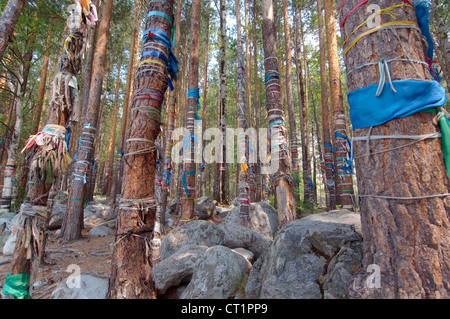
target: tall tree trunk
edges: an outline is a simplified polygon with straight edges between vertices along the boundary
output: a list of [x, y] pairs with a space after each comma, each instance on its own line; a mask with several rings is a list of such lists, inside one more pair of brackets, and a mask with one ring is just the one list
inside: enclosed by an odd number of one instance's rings
[[[440, 5], [439, 1], [432, 1], [431, 13], [433, 17], [432, 21], [434, 22], [434, 34], [437, 42], [436, 51], [442, 66], [443, 76], [447, 84], [447, 90], [450, 94], [450, 46], [448, 34], [449, 27], [444, 22], [444, 20], [440, 13]], [[448, 22], [448, 16], [447, 19]]]
[[41, 70], [38, 90], [36, 100], [36, 104], [32, 123], [32, 127], [30, 135], [35, 135], [39, 130], [39, 126], [41, 118], [44, 102], [48, 70], [49, 63], [51, 50], [50, 51], [51, 45], [51, 39], [52, 33], [50, 32], [47, 36], [44, 54], [42, 58], [42, 65]]
[[[165, 152], [164, 159], [164, 168], [162, 176], [162, 181], [163, 189], [161, 203], [161, 212], [166, 212], [167, 200], [170, 194], [170, 188], [172, 184], [172, 175], [174, 171], [172, 165], [172, 160], [173, 138], [172, 133], [175, 128], [176, 115], [176, 111], [178, 103], [179, 90], [179, 81], [175, 81], [174, 86], [174, 90], [170, 92], [166, 116], [168, 119], [167, 124], [165, 145], [164, 152]], [[182, 0], [177, 0], [177, 10], [176, 21], [181, 21]], [[180, 29], [180, 22], [175, 27], [175, 39], [176, 43], [179, 43], [181, 30]], [[180, 51], [180, 47], [178, 44], [174, 50], [174, 55], [178, 56]], [[162, 221], [161, 230], [163, 234], [165, 233], [164, 224]]]
[[120, 192], [121, 180], [124, 165], [125, 165], [123, 156], [124, 152], [125, 135], [127, 131], [128, 117], [130, 106], [130, 99], [132, 95], [134, 80], [134, 70], [137, 62], [140, 39], [140, 20], [139, 18], [142, 4], [142, 0], [135, 0], [134, 4], [132, 37], [130, 43], [130, 55], [128, 65], [125, 89], [125, 94], [123, 104], [120, 135], [117, 153], [118, 161], [117, 159], [116, 169], [113, 180], [113, 184], [111, 188], [111, 194], [108, 203], [109, 205], [113, 205], [116, 201], [116, 195]]
[[[450, 267], [449, 263], [450, 249], [448, 242], [450, 234], [450, 206], [448, 200], [449, 180], [443, 158], [440, 139], [434, 138], [412, 143], [408, 141], [408, 136], [434, 133], [439, 131], [433, 123], [434, 114], [421, 112], [404, 118], [390, 120], [384, 124], [367, 128], [359, 128], [354, 131], [354, 147], [364, 247], [364, 257], [360, 277], [363, 281], [369, 272], [373, 272], [365, 282], [355, 281], [353, 288], [355, 298], [450, 298]], [[400, 58], [425, 62], [425, 52], [420, 31], [413, 28], [381, 28], [379, 32], [370, 33], [360, 40], [344, 55], [349, 92], [378, 84], [380, 75], [378, 61]], [[390, 74], [398, 95], [405, 94], [396, 81], [410, 79], [427, 82], [432, 79], [427, 65], [411, 62], [393, 61], [389, 63]], [[339, 13], [342, 39], [346, 39], [355, 28], [367, 19], [366, 5], [349, 15], [344, 24], [344, 18], [360, 1], [350, 0], [345, 2]], [[395, 21], [388, 15], [380, 15], [380, 26], [391, 21], [417, 22], [414, 8], [406, 6], [395, 9]], [[372, 2], [383, 9], [392, 6], [392, 1], [381, 0]], [[364, 100], [366, 107], [372, 107], [373, 100], [378, 98], [374, 95]], [[372, 27], [365, 27], [350, 37], [350, 41]], [[388, 139], [388, 135], [405, 136], [405, 139]], [[368, 140], [371, 136], [385, 136], [386, 138]], [[391, 88], [386, 83], [382, 95]], [[370, 62], [375, 64], [357, 68]], [[341, 5], [344, 1], [338, 0], [337, 5]], [[379, 278], [378, 285], [373, 280]]]
[[[288, 10], [288, 5], [287, 0], [283, 0], [284, 31], [285, 39], [286, 63], [286, 97], [289, 120], [290, 144], [291, 157], [291, 161], [294, 173], [296, 180], [299, 175], [298, 147], [297, 144], [297, 133], [294, 108], [292, 88], [292, 68], [291, 47], [289, 14]], [[298, 183], [294, 180], [294, 189], [299, 187]]]
[[[245, 53], [246, 77], [246, 86], [245, 90], [246, 96], [247, 126], [250, 128], [254, 128], [254, 105], [252, 109], [251, 77], [251, 62], [250, 45], [249, 22], [249, 17], [248, 0], [244, 0], [245, 36], [245, 47], [246, 55]], [[249, 144], [248, 157], [254, 159], [249, 161], [250, 169], [248, 173], [249, 193], [249, 202], [256, 202], [256, 169], [257, 163], [253, 160], [257, 157], [253, 154], [257, 151], [257, 145]], [[253, 140], [257, 142], [257, 138]]]
[[[31, 67], [31, 63], [33, 55], [32, 47], [36, 39], [36, 33], [33, 33], [28, 40], [26, 44], [27, 50], [23, 57], [23, 64], [19, 66], [19, 75], [17, 93], [15, 97], [15, 108], [16, 118], [13, 132], [10, 139], [9, 145], [7, 149], [8, 156], [5, 168], [1, 201], [2, 200], [0, 209], [4, 211], [9, 211], [11, 207], [14, 185], [14, 180], [16, 173], [16, 163], [18, 159], [19, 149], [18, 149], [21, 137], [21, 133], [24, 122], [24, 112], [25, 96]], [[25, 170], [25, 175], [27, 175], [27, 170]]]
[[[112, 257], [112, 269], [109, 284], [108, 297], [114, 299], [148, 299], [154, 297], [154, 285], [152, 279], [152, 251], [151, 246], [158, 243], [152, 241], [151, 235], [158, 220], [155, 220], [157, 201], [155, 197], [155, 175], [157, 155], [156, 141], [160, 131], [161, 109], [164, 96], [170, 80], [167, 74], [167, 70], [164, 66], [165, 60], [155, 56], [150, 59], [145, 55], [141, 55], [136, 76], [130, 121], [126, 140], [125, 157], [128, 163], [124, 168], [123, 179], [122, 196], [118, 210], [116, 233], [116, 240]], [[171, 37], [172, 23], [163, 16], [148, 14], [143, 40], [144, 48], [157, 47], [162, 51], [166, 61], [172, 61], [172, 52]], [[173, 0], [168, 0], [164, 2], [149, 2], [148, 12], [162, 12], [173, 20]]]
[[[59, 71], [55, 77], [53, 84], [53, 93], [49, 108], [49, 115], [46, 126], [41, 133], [41, 145], [36, 144], [35, 137], [30, 137], [26, 145], [28, 151], [27, 158], [30, 164], [30, 183], [27, 193], [27, 197], [32, 199], [31, 204], [22, 204], [20, 222], [23, 227], [19, 229], [15, 249], [11, 263], [11, 269], [10, 273], [14, 279], [14, 275], [25, 276], [22, 284], [26, 287], [17, 298], [27, 298], [29, 293], [29, 284], [33, 279], [43, 255], [47, 236], [45, 230], [51, 216], [53, 205], [53, 199], [59, 186], [59, 180], [68, 164], [68, 155], [66, 151], [65, 132], [65, 125], [69, 119], [79, 120], [79, 110], [76, 105], [75, 100], [77, 86], [75, 76], [80, 70], [79, 59], [83, 51], [83, 40], [80, 36], [80, 29], [86, 29], [86, 23], [93, 24], [96, 20], [92, 11], [88, 9], [88, 13], [82, 13], [82, 23], [78, 25], [72, 25], [69, 36], [66, 40], [65, 50], [66, 54], [60, 56], [58, 63]], [[7, 277], [3, 290], [7, 287], [16, 288], [16, 282], [9, 282]], [[47, 204], [47, 208], [41, 206]], [[31, 205], [40, 205], [40, 207]]]
[[307, 109], [305, 96], [303, 72], [302, 50], [301, 41], [300, 27], [298, 26], [300, 18], [299, 19], [300, 8], [296, 7], [294, 11], [295, 32], [294, 37], [294, 45], [295, 57], [294, 61], [296, 66], [297, 80], [297, 88], [299, 103], [299, 115], [300, 133], [302, 157], [302, 176], [304, 187], [304, 197], [303, 202], [309, 206], [310, 206], [310, 188], [309, 181], [310, 177], [309, 158], [310, 158], [308, 145], [309, 143], [308, 134], [307, 113]]
[[272, 148], [271, 155], [271, 165], [273, 169], [274, 165], [278, 169], [272, 176], [272, 181], [275, 192], [279, 222], [279, 227], [296, 219], [295, 203], [293, 189], [293, 180], [290, 174], [290, 170], [288, 160], [288, 153], [284, 145], [286, 145], [286, 132], [283, 117], [280, 82], [279, 75], [277, 78], [278, 71], [276, 47], [277, 49], [277, 40], [275, 35], [274, 10], [272, 0], [263, 0], [263, 22], [262, 26], [263, 34], [264, 62], [266, 83], [266, 107], [269, 118], [269, 129], [271, 129], [271, 144]]
[[195, 154], [194, 149], [196, 149], [195, 132], [195, 120], [197, 116], [197, 112], [199, 105], [199, 91], [198, 87], [199, 67], [200, 11], [200, 0], [192, 0], [191, 15], [189, 69], [189, 90], [187, 102], [187, 106], [188, 112], [187, 116], [186, 127], [189, 132], [189, 147], [183, 149], [183, 172], [184, 194], [182, 198], [182, 208], [180, 221], [185, 222], [189, 221], [193, 217], [195, 202], [195, 183], [196, 171]]
[[333, 0], [324, 0], [325, 19], [327, 46], [329, 69], [329, 78], [331, 102], [333, 113], [332, 122], [333, 120], [333, 142], [336, 165], [335, 181], [337, 189], [340, 205], [344, 208], [353, 209], [356, 203], [354, 202], [353, 185], [352, 176], [347, 170], [348, 155], [347, 150], [349, 146], [346, 138], [348, 134], [343, 105], [343, 100], [341, 86], [339, 61], [334, 12], [333, 4]]
[[322, 0], [317, 0], [318, 20], [319, 42], [321, 87], [321, 104], [322, 124], [324, 152], [325, 178], [325, 186], [328, 190], [328, 195], [329, 201], [327, 201], [327, 208], [332, 211], [336, 206], [335, 193], [334, 165], [332, 141], [330, 135], [330, 124], [328, 96], [328, 84], [327, 65], [326, 63], [327, 59], [325, 37], [324, 32], [323, 9], [323, 4]]
[[74, 166], [72, 185], [69, 192], [69, 200], [61, 229], [61, 237], [63, 242], [68, 242], [72, 240], [80, 238], [83, 225], [83, 214], [87, 192], [87, 181], [89, 176], [89, 172], [92, 171], [92, 161], [94, 154], [94, 140], [98, 125], [98, 118], [100, 106], [101, 92], [103, 81], [106, 58], [106, 52], [110, 31], [110, 24], [114, 0], [105, 0], [102, 9], [102, 17], [99, 25], [98, 36], [94, 56], [91, 83], [85, 121], [82, 129], [78, 151], [77, 159]]
[[[99, 115], [99, 122], [98, 129], [95, 134], [95, 156], [92, 158], [98, 158], [98, 154], [102, 152], [103, 139], [104, 135], [104, 124], [106, 121], [104, 114], [105, 114], [107, 101], [109, 81], [111, 77], [111, 75], [113, 64], [113, 56], [111, 56], [108, 61], [106, 65], [104, 78], [102, 86], [103, 86], [103, 93], [100, 104]], [[108, 175], [107, 163], [105, 160], [103, 163], [102, 175], [101, 173], [99, 184], [101, 189], [101, 192], [104, 196], [107, 192], [107, 173]], [[103, 152], [108, 152], [108, 150], [103, 150]]]
[[[249, 227], [250, 223], [249, 209], [250, 203], [249, 192], [250, 188], [248, 179], [250, 175], [248, 171], [250, 162], [249, 159], [249, 146], [248, 142], [249, 138], [244, 134], [247, 129], [246, 113], [247, 114], [245, 95], [245, 91], [244, 64], [242, 52], [243, 50], [242, 42], [240, 8], [240, 0], [236, 0], [235, 4], [236, 8], [237, 38], [237, 69], [238, 113], [239, 130], [238, 137], [238, 166], [241, 170], [237, 172], [239, 178], [238, 182], [239, 186], [240, 216], [242, 225]], [[246, 66], [250, 69], [250, 64]]]
[[[254, 0], [253, 3], [253, 44], [254, 52], [253, 56], [254, 62], [254, 80], [255, 100], [255, 104], [253, 108], [254, 112], [255, 123], [255, 127], [258, 131], [260, 128], [260, 112], [259, 89], [258, 66], [258, 53], [257, 36], [258, 34], [256, 30], [257, 22], [257, 13], [256, 0]], [[257, 161], [255, 171], [256, 186], [255, 199], [258, 202], [262, 200], [262, 183], [260, 154], [259, 143], [259, 134], [257, 134], [257, 145], [254, 146], [254, 150], [257, 155]], [[250, 83], [250, 77], [246, 80]]]
[[[209, 8], [207, 8], [206, 21], [205, 45], [204, 75], [203, 78], [204, 78], [203, 87], [203, 98], [202, 131], [202, 139], [206, 128], [206, 121], [207, 99], [208, 73], [209, 55], [209, 37], [210, 15]], [[205, 173], [206, 166], [206, 162], [204, 158], [202, 161], [201, 174], [200, 197], [205, 196], [206, 192], [206, 171]], [[204, 143], [202, 146], [204, 147]], [[203, 155], [203, 150], [202, 153]]]
[[[315, 127], [317, 139], [317, 152], [319, 156], [319, 161], [321, 169], [322, 176], [324, 181], [326, 180], [326, 176], [325, 163], [323, 151], [322, 146], [322, 139], [319, 121], [317, 113], [317, 109], [314, 98], [311, 88], [310, 87], [310, 92], [312, 97], [311, 101], [312, 101], [314, 120]], [[313, 176], [314, 175], [315, 194], [317, 194], [318, 190], [318, 186], [316, 182], [317, 176], [315, 168]], [[325, 198], [327, 204], [329, 201], [329, 194], [325, 183], [324, 182]], [[316, 161], [314, 161], [314, 167], [316, 167]], [[313, 142], [313, 150], [314, 148], [314, 140]], [[315, 158], [315, 155], [312, 157]], [[316, 202], [317, 205], [317, 199]]]
[[107, 192], [108, 196], [111, 196], [111, 190], [113, 181], [114, 169], [115, 148], [116, 140], [117, 122], [117, 118], [119, 98], [119, 93], [121, 81], [120, 76], [121, 66], [121, 62], [122, 64], [121, 58], [119, 58], [116, 83], [115, 92], [115, 99], [113, 112], [112, 116], [111, 127], [111, 136], [108, 147], [108, 163], [107, 167], [108, 171], [108, 179]]
[[303, 102], [303, 111], [302, 111], [304, 120], [305, 142], [302, 146], [304, 151], [305, 159], [304, 164], [305, 162], [303, 178], [305, 193], [305, 197], [304, 201], [308, 204], [311, 212], [313, 212], [313, 183], [311, 171], [311, 160], [313, 157], [310, 153], [309, 128], [309, 107], [308, 80], [307, 55], [303, 27], [302, 11], [304, 7], [304, 1], [302, 1], [302, 5], [298, 12], [299, 14], [299, 19], [298, 21], [300, 25], [299, 32], [300, 37], [299, 46], [301, 42], [302, 48], [302, 59], [304, 75], [302, 82], [303, 87], [302, 88], [303, 92], [302, 96]]
[[25, 0], [9, 0], [4, 9], [1, 16], [0, 21], [0, 59], [2, 59], [14, 30], [15, 27], [19, 19], [22, 10], [27, 1]]
[[227, 147], [226, 143], [227, 139], [226, 129], [227, 125], [227, 85], [226, 62], [226, 3], [224, 0], [220, 0], [220, 31], [219, 35], [220, 39], [219, 60], [220, 91], [219, 102], [220, 100], [220, 113], [219, 126], [222, 133], [222, 148], [221, 155], [222, 157], [217, 165], [219, 165], [219, 203], [227, 203], [229, 195], [229, 177], [228, 164], [226, 160]]

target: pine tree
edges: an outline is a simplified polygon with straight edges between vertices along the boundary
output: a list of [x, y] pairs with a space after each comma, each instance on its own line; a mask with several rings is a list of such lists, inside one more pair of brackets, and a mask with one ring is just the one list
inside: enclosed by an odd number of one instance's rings
[[277, 171], [272, 176], [272, 184], [275, 192], [279, 222], [279, 227], [296, 219], [295, 203], [292, 183], [293, 181], [290, 172], [288, 157], [288, 153], [286, 149], [286, 130], [283, 118], [283, 112], [281, 95], [280, 78], [278, 68], [278, 61], [276, 52], [277, 42], [274, 19], [274, 12], [276, 9], [273, 5], [272, 0], [263, 0], [263, 22], [262, 26], [263, 36], [264, 60], [266, 89], [266, 108], [269, 119], [269, 128], [271, 131], [270, 139], [271, 143], [271, 165], [277, 167]]
[[340, 205], [345, 208], [351, 209], [355, 206], [353, 190], [353, 185], [351, 167], [348, 162], [351, 160], [348, 155], [349, 142], [347, 134], [347, 125], [343, 105], [343, 101], [340, 76], [340, 72], [338, 51], [333, 3], [333, 0], [324, 0], [327, 52], [328, 52], [330, 93], [333, 116], [332, 120], [333, 126], [333, 142], [336, 166], [335, 181]]
[[328, 189], [328, 197], [327, 206], [330, 211], [336, 208], [335, 194], [334, 162], [333, 158], [332, 145], [330, 134], [330, 127], [328, 86], [327, 64], [326, 63], [327, 59], [325, 38], [324, 31], [323, 8], [323, 0], [317, 0], [318, 21], [319, 41], [320, 67], [321, 107], [324, 155], [324, 159], [326, 183], [325, 187]]
[[[370, 298], [449, 298], [450, 294], [448, 283], [450, 279], [448, 238], [450, 231], [448, 194], [449, 180], [442, 155], [441, 140], [436, 138], [421, 140], [411, 143], [410, 137], [439, 132], [433, 121], [434, 114], [420, 112], [403, 118], [394, 118], [380, 125], [368, 127], [353, 121], [355, 161], [364, 245], [364, 255], [362, 272], [353, 285], [355, 297]], [[427, 64], [419, 61], [425, 61], [425, 51], [414, 8], [404, 1], [404, 5], [392, 8], [392, 1], [382, 0], [370, 2], [382, 10], [391, 7], [396, 17], [378, 12], [365, 22], [370, 16], [367, 4], [359, 8], [357, 12], [349, 13], [358, 4], [359, 0], [337, 1], [342, 39], [348, 41], [343, 45], [350, 106], [354, 113], [357, 107], [365, 107], [367, 112], [375, 112], [373, 104], [376, 99], [383, 99], [383, 110], [391, 107], [390, 93], [394, 95], [394, 99], [400, 99], [408, 93], [399, 84], [401, 80], [411, 79], [418, 85], [429, 85], [432, 78]], [[396, 60], [387, 62], [392, 85], [385, 83], [378, 98], [375, 94], [379, 83], [381, 61]], [[370, 88], [373, 93], [366, 96], [363, 103], [350, 102], [351, 95], [362, 94], [357, 90]], [[380, 271], [369, 279], [369, 285], [364, 284], [369, 266]], [[379, 280], [377, 289], [373, 289], [374, 284], [372, 280], [377, 274]], [[400, 21], [403, 25], [394, 28], [390, 26]], [[388, 138], [396, 134], [397, 139]], [[446, 93], [441, 87], [441, 95]]]
[[189, 132], [189, 141], [188, 148], [183, 147], [183, 181], [185, 181], [184, 192], [182, 199], [181, 221], [186, 222], [193, 218], [195, 197], [195, 179], [196, 173], [195, 152], [198, 142], [195, 136], [195, 121], [197, 117], [197, 112], [200, 105], [199, 98], [199, 88], [198, 84], [199, 74], [199, 50], [200, 28], [200, 0], [195, 0], [192, 2], [191, 15], [190, 43], [189, 68], [189, 84], [187, 104], [187, 114], [186, 127]]
[[27, 1], [25, 0], [9, 0], [6, 6], [3, 10], [2, 15], [0, 19], [0, 59], [2, 59], [10, 41], [10, 38], [13, 34], [14, 29], [19, 19], [22, 10]]
[[124, 167], [123, 177], [122, 196], [118, 208], [118, 212], [115, 242], [111, 263], [112, 267], [108, 292], [108, 297], [114, 299], [151, 299], [154, 295], [154, 287], [152, 279], [152, 251], [151, 246], [159, 245], [158, 238], [152, 238], [151, 234], [158, 228], [155, 224], [161, 222], [155, 219], [157, 200], [155, 196], [155, 180], [156, 162], [158, 158], [159, 147], [157, 140], [160, 133], [161, 111], [163, 99], [171, 79], [166, 72], [166, 66], [171, 66], [175, 72], [176, 64], [172, 51], [171, 34], [173, 19], [173, 0], [168, 0], [163, 2], [149, 2], [146, 24], [146, 30], [143, 37], [143, 50], [136, 75], [133, 95], [130, 121], [126, 136], [124, 156], [129, 164]]
[[85, 202], [87, 195], [88, 186], [87, 181], [92, 170], [92, 162], [94, 155], [94, 146], [95, 136], [98, 126], [98, 117], [100, 108], [101, 92], [103, 81], [105, 66], [107, 46], [110, 32], [110, 24], [113, 8], [114, 0], [107, 0], [103, 3], [101, 20], [99, 26], [98, 35], [94, 57], [88, 104], [79, 142], [76, 161], [73, 167], [73, 176], [72, 185], [69, 191], [69, 200], [64, 217], [60, 236], [64, 243], [81, 237], [81, 233], [83, 226], [83, 221]]

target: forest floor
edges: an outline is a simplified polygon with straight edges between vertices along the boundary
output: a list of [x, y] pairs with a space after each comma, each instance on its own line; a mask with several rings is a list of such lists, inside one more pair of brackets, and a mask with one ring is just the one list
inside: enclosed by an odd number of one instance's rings
[[[111, 268], [111, 258], [113, 250], [114, 240], [114, 232], [107, 236], [101, 237], [92, 236], [89, 233], [90, 228], [85, 228], [82, 232], [82, 238], [63, 244], [54, 229], [49, 236], [46, 248], [45, 263], [41, 264], [36, 278], [32, 281], [34, 284], [30, 292], [32, 299], [50, 299], [52, 293], [58, 284], [66, 280], [69, 276], [74, 275], [74, 268], [79, 269], [81, 275], [89, 275], [107, 280], [109, 279]], [[0, 288], [1, 290], [7, 275], [10, 269], [10, 262], [0, 265]], [[221, 225], [221, 218], [217, 216], [209, 221]], [[218, 205], [218, 207], [227, 208], [227, 206]], [[0, 259], [3, 257], [0, 250]], [[321, 208], [319, 211], [326, 210]]]
[[[32, 299], [49, 299], [53, 291], [59, 283], [67, 279], [69, 276], [74, 274], [75, 267], [69, 265], [76, 265], [80, 267], [80, 274], [89, 275], [108, 280], [111, 269], [111, 257], [114, 240], [114, 233], [104, 237], [95, 237], [88, 234], [89, 228], [82, 231], [83, 238], [62, 245], [60, 240], [54, 230], [50, 236], [47, 243], [45, 263], [40, 265], [39, 271], [33, 282], [35, 283], [30, 292]], [[0, 266], [0, 284], [3, 285], [10, 268], [10, 262]]]
[[[46, 248], [45, 263], [41, 264], [36, 278], [32, 281], [34, 284], [30, 292], [32, 299], [50, 299], [52, 293], [55, 289], [57, 285], [65, 280], [70, 276], [74, 274], [75, 267], [79, 265], [80, 275], [89, 275], [108, 280], [110, 275], [111, 267], [111, 256], [113, 251], [114, 239], [114, 232], [107, 236], [101, 237], [92, 236], [89, 233], [90, 228], [85, 228], [82, 232], [82, 238], [63, 244], [54, 229], [49, 236]], [[0, 265], [0, 291], [6, 279], [7, 275], [10, 270], [10, 262]], [[220, 218], [216, 217], [212, 222], [220, 225]], [[0, 258], [4, 257], [0, 250]]]

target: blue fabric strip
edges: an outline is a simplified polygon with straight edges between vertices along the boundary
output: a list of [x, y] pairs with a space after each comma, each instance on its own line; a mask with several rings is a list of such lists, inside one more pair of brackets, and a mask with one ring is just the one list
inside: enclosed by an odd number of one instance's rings
[[141, 58], [148, 56], [152, 56], [156, 57], [160, 59], [161, 59], [167, 66], [168, 62], [165, 56], [159, 52], [155, 51], [144, 51], [141, 56]]
[[[382, 93], [379, 97], [375, 96], [379, 84], [375, 84], [353, 91], [348, 94], [348, 99], [350, 107], [350, 115], [353, 129], [364, 128], [383, 124], [393, 119], [407, 117], [417, 112], [427, 109], [442, 106], [446, 103], [447, 97], [444, 89], [436, 80], [432, 82], [413, 80], [392, 81], [398, 93], [396, 93], [387, 88]], [[389, 85], [387, 82], [384, 86]]]
[[[199, 97], [200, 99], [200, 94], [198, 89], [188, 89], [188, 98], [195, 98], [199, 99]], [[197, 109], [198, 110], [201, 108], [200, 103], [200, 101], [198, 100], [198, 104]]]
[[191, 197], [188, 189], [186, 179], [186, 175], [194, 175], [194, 176], [196, 175], [196, 171], [187, 171], [189, 172], [185, 172], [182, 177], [182, 180], [185, 191], [185, 193], [187, 197]]

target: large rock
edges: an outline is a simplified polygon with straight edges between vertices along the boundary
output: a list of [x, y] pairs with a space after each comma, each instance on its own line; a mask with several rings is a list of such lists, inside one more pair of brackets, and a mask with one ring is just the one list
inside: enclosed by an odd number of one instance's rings
[[84, 208], [84, 222], [87, 226], [94, 227], [99, 225], [106, 221], [112, 220], [116, 217], [116, 213], [114, 209], [109, 206], [105, 203], [97, 202], [91, 202]]
[[103, 225], [99, 225], [92, 228], [89, 232], [90, 235], [96, 237], [103, 237], [107, 236], [113, 232], [111, 228], [108, 227]]
[[216, 210], [216, 206], [210, 198], [206, 196], [205, 196], [198, 199], [197, 198], [197, 203], [194, 208], [194, 215], [203, 220], [207, 219], [211, 217], [215, 214]]
[[190, 282], [179, 298], [182, 299], [226, 299], [232, 297], [245, 279], [246, 270], [248, 266], [247, 261], [244, 257], [228, 248], [223, 246], [215, 246], [206, 250], [202, 260], [194, 273]]
[[66, 210], [66, 205], [58, 202], [55, 202], [53, 207], [51, 219], [50, 217], [49, 227], [48, 225], [49, 230], [54, 230], [59, 228], [62, 226], [63, 220]]
[[197, 268], [199, 263], [208, 247], [188, 244], [183, 246], [174, 253], [154, 266], [152, 273], [153, 279], [155, 283], [155, 286], [159, 294], [163, 294], [171, 287], [177, 287], [191, 279], [194, 272]]
[[[225, 230], [225, 236], [224, 245], [231, 248], [237, 248], [241, 247], [246, 249], [252, 252], [255, 256], [257, 258], [263, 253], [268, 250], [272, 242], [270, 235], [269, 238], [258, 232], [252, 229], [242, 226], [240, 218], [239, 207], [234, 207], [227, 215], [225, 219], [223, 220], [221, 225]], [[264, 231], [263, 233], [267, 235], [269, 233]]]
[[252, 229], [268, 238], [273, 239], [273, 235], [276, 233], [278, 226], [278, 215], [277, 210], [268, 204], [264, 202], [258, 202], [256, 203], [251, 203], [249, 213], [251, 220], [251, 227]]
[[[324, 294], [328, 298], [345, 298], [348, 294], [347, 288], [351, 278], [356, 272], [361, 262], [362, 254], [362, 237], [355, 229], [355, 224], [359, 223], [359, 215], [345, 210], [311, 215], [302, 219], [294, 221], [284, 226], [276, 233], [276, 237], [271, 247], [253, 266], [250, 272], [246, 290], [247, 296], [251, 298], [294, 299], [323, 298]], [[351, 251], [347, 247], [351, 247]]]
[[9, 212], [10, 213], [7, 213], [0, 215], [0, 234], [2, 234], [4, 232], [10, 232], [12, 227], [14, 223], [17, 218], [18, 214]]
[[58, 284], [51, 296], [51, 299], [105, 299], [108, 287], [108, 282], [107, 280], [88, 275], [82, 275], [70, 277]]
[[29, 211], [33, 211], [34, 208], [40, 210], [43, 215], [45, 212], [45, 207], [39, 206], [32, 206], [29, 204], [22, 204], [19, 212], [11, 220], [9, 226], [11, 230], [6, 233], [10, 233], [7, 239], [2, 237], [2, 242], [5, 241], [2, 251], [5, 256], [11, 256], [14, 252], [15, 247], [17, 238], [17, 233], [22, 229], [25, 218], [24, 216], [24, 212]]
[[164, 260], [174, 253], [183, 246], [190, 244], [210, 247], [223, 244], [225, 236], [225, 232], [223, 228], [210, 222], [202, 220], [194, 220], [176, 228], [167, 234], [161, 243], [161, 260]]
[[330, 262], [328, 266], [328, 271], [324, 278], [323, 288], [324, 292], [324, 299], [344, 299], [349, 298], [349, 284], [353, 281], [355, 274], [362, 266], [363, 250], [362, 242], [356, 241], [343, 246]]

